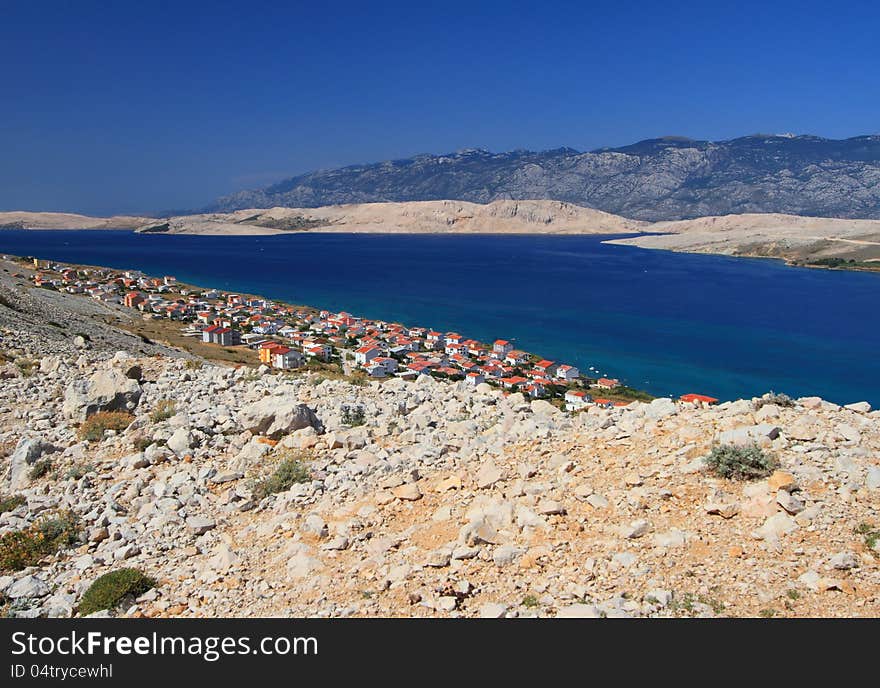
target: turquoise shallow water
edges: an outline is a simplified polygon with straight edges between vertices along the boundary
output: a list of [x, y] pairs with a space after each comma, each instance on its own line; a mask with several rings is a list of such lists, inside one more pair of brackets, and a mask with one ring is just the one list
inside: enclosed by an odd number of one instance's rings
[[777, 261], [680, 254], [603, 244], [598, 236], [492, 236], [297, 234], [266, 237], [214, 237], [143, 235], [120, 231], [44, 231], [4, 230], [0, 232], [0, 252], [141, 270], [154, 275], [172, 274], [184, 281], [373, 317], [455, 331], [480, 340], [513, 339], [520, 348], [614, 376], [659, 395], [699, 392], [725, 399], [756, 395], [772, 390], [796, 396], [815, 394], [843, 404], [863, 399], [880, 406], [880, 318], [878, 314], [880, 275], [794, 268]]

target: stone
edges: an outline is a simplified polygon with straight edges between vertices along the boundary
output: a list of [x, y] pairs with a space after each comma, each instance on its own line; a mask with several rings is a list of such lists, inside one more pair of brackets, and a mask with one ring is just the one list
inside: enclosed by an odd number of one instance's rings
[[821, 578], [817, 571], [808, 571], [797, 578], [798, 582], [809, 589], [817, 592], [819, 588], [819, 582]]
[[638, 473], [627, 473], [624, 477], [624, 481], [626, 485], [631, 487], [640, 486], [644, 483], [641, 477]]
[[441, 568], [449, 565], [451, 558], [451, 552], [445, 549], [437, 549], [437, 550], [430, 551], [425, 560], [425, 566], [436, 568]]
[[186, 525], [194, 534], [199, 535], [203, 534], [216, 527], [216, 522], [212, 519], [202, 516], [192, 516], [186, 519]]
[[686, 533], [678, 529], [674, 528], [666, 532], [655, 534], [652, 540], [655, 547], [659, 547], [672, 548], [685, 546], [687, 539]]
[[238, 563], [239, 558], [226, 542], [221, 542], [215, 548], [212, 556], [209, 561], [210, 568], [218, 572], [222, 573], [226, 572]]
[[765, 404], [754, 413], [755, 420], [761, 423], [779, 418], [780, 414], [780, 410], [778, 406], [774, 404]]
[[659, 420], [676, 414], [678, 410], [676, 403], [671, 399], [664, 397], [653, 399], [645, 408], [645, 416], [650, 419], [655, 420]]
[[672, 602], [673, 596], [672, 591], [661, 589], [655, 589], [647, 592], [644, 598], [646, 602], [656, 604], [663, 608], [667, 607]]
[[19, 441], [10, 457], [10, 466], [6, 476], [10, 489], [15, 490], [21, 489], [27, 486], [29, 482], [28, 475], [32, 466], [42, 455], [48, 446], [39, 437], [24, 437]]
[[183, 456], [190, 451], [192, 444], [192, 438], [188, 429], [181, 427], [176, 430], [166, 442], [166, 446], [172, 451], [179, 456]]
[[801, 441], [812, 441], [816, 439], [821, 429], [819, 423], [815, 418], [808, 416], [799, 416], [794, 422], [786, 427], [786, 433], [790, 438]]
[[451, 612], [455, 610], [457, 606], [458, 602], [457, 598], [454, 596], [441, 596], [438, 600], [436, 607], [439, 611]]
[[288, 558], [287, 567], [288, 574], [293, 578], [306, 578], [322, 568], [322, 564], [317, 558], [310, 556], [305, 552], [300, 552]]
[[461, 489], [462, 485], [461, 479], [457, 476], [454, 475], [440, 481], [437, 486], [436, 491], [442, 493], [451, 490]]
[[77, 422], [82, 422], [95, 413], [102, 411], [132, 411], [140, 401], [142, 390], [138, 381], [126, 377], [123, 372], [115, 368], [94, 372], [87, 380], [77, 380], [69, 384], [65, 390], [62, 411], [65, 417]]
[[798, 514], [805, 509], [805, 505], [799, 498], [784, 490], [777, 491], [776, 502], [787, 512], [792, 515]]
[[24, 599], [42, 597], [49, 593], [49, 587], [45, 582], [32, 575], [26, 575], [13, 583], [5, 590], [4, 595], [12, 599]]
[[636, 539], [641, 537], [648, 533], [650, 526], [649, 522], [645, 520], [637, 520], [621, 528], [621, 536], [627, 539]]
[[787, 472], [776, 470], [768, 479], [767, 484], [770, 491], [775, 492], [779, 490], [785, 490], [790, 492], [796, 488], [796, 482], [794, 476]]
[[491, 602], [483, 604], [480, 608], [479, 613], [480, 618], [490, 619], [505, 618], [508, 608], [506, 605], [500, 603]]
[[304, 520], [301, 529], [302, 531], [322, 538], [327, 536], [329, 532], [327, 524], [321, 516], [316, 513], [310, 513]]
[[872, 408], [871, 404], [865, 401], [848, 404], [843, 407], [858, 413], [866, 414], [871, 412]]
[[483, 463], [477, 473], [476, 478], [476, 483], [478, 488], [483, 489], [490, 487], [500, 481], [503, 475], [501, 469], [490, 460]]
[[349, 540], [346, 536], [340, 535], [329, 540], [321, 546], [321, 550], [336, 551], [342, 551], [348, 548], [350, 544]]
[[854, 426], [847, 424], [839, 424], [836, 426], [836, 430], [848, 443], [855, 444], [861, 443], [861, 434]]
[[725, 519], [729, 519], [740, 513], [740, 504], [737, 502], [715, 501], [707, 504], [705, 507], [706, 512], [711, 515], [719, 515]]
[[859, 567], [862, 565], [859, 557], [855, 552], [848, 551], [836, 554], [830, 559], [830, 564], [833, 569], [840, 570], [847, 570]]
[[515, 546], [507, 544], [508, 545], [502, 545], [496, 548], [492, 555], [493, 562], [500, 567], [506, 566], [512, 564], [522, 556], [523, 550]]
[[537, 509], [538, 513], [542, 515], [564, 515], [566, 511], [565, 507], [558, 501], [550, 499], [540, 500]]
[[407, 501], [414, 501], [422, 498], [422, 493], [417, 483], [407, 483], [391, 489], [391, 492], [393, 496], [400, 500]]
[[279, 439], [283, 436], [307, 427], [312, 427], [319, 432], [323, 430], [322, 426], [314, 411], [306, 405], [284, 399], [280, 397], [271, 396], [246, 406], [239, 411], [237, 418], [243, 429], [252, 433], [263, 435], [273, 439]]
[[777, 539], [792, 532], [798, 528], [797, 524], [784, 512], [778, 512], [767, 519], [757, 532], [758, 538], [766, 540]]
[[754, 444], [765, 444], [779, 436], [779, 428], [771, 424], [764, 423], [751, 426], [746, 426], [722, 432], [719, 438], [720, 444], [725, 444], [739, 446], [748, 446]]
[[586, 498], [586, 502], [592, 506], [593, 508], [600, 509], [608, 507], [609, 503], [607, 499], [603, 496], [598, 494], [593, 493]]
[[865, 482], [866, 487], [870, 489], [880, 489], [880, 466], [873, 466], [868, 468], [867, 467]]
[[603, 615], [599, 607], [589, 604], [577, 603], [560, 608], [557, 612], [556, 618], [601, 618]]
[[221, 484], [238, 480], [244, 477], [244, 473], [237, 471], [224, 471], [216, 474], [210, 479], [212, 483]]

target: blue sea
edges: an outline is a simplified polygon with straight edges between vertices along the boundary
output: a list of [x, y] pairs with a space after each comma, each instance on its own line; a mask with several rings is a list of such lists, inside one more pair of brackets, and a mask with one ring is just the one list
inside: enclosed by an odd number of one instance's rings
[[4, 230], [0, 232], [0, 252], [72, 262], [136, 269], [158, 276], [169, 274], [198, 285], [259, 294], [276, 299], [463, 334], [479, 340], [512, 339], [517, 347], [611, 377], [661, 396], [695, 392], [727, 399], [759, 395], [771, 390], [796, 396], [818, 395], [841, 404], [864, 400], [880, 406], [880, 318], [877, 314], [880, 275], [789, 267], [778, 261], [675, 253], [603, 244], [607, 236], [389, 235], [299, 233], [261, 237], [223, 237], [137, 234], [127, 231], [50, 231]]

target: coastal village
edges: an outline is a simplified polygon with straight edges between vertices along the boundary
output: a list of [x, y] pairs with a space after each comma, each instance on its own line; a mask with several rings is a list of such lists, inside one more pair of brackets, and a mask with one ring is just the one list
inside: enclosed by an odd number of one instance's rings
[[[517, 348], [511, 340], [499, 339], [486, 344], [460, 334], [358, 317], [349, 313], [298, 307], [258, 297], [181, 285], [174, 276], [151, 277], [135, 270], [120, 271], [101, 268], [84, 268], [34, 259], [34, 284], [38, 287], [54, 289], [141, 311], [145, 319], [168, 319], [180, 323], [182, 334], [222, 348], [239, 347], [253, 351], [254, 361], [279, 370], [296, 370], [338, 364], [344, 373], [375, 379], [394, 377], [412, 380], [422, 375], [462, 382], [474, 388], [484, 383], [534, 398], [545, 398], [572, 412], [592, 406], [610, 407], [629, 404], [620, 394], [633, 393], [642, 397], [647, 396], [624, 387], [617, 378], [589, 377], [572, 364], [547, 359]], [[685, 401], [715, 403], [715, 398], [696, 394], [683, 395]]]

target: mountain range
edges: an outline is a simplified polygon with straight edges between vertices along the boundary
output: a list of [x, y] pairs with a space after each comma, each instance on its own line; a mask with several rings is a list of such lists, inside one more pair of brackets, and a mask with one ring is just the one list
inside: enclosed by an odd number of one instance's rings
[[521, 150], [497, 153], [474, 148], [444, 155], [421, 155], [411, 158], [312, 172], [293, 177], [262, 189], [232, 193], [198, 212], [227, 212], [249, 208], [292, 207], [304, 208], [356, 203], [456, 200], [485, 204], [493, 201], [537, 199], [564, 201], [639, 220], [659, 221], [744, 213], [772, 213], [845, 218], [880, 218], [880, 134], [834, 140], [808, 135], [755, 135], [723, 141], [706, 141], [675, 137], [656, 138], [622, 147], [581, 152], [568, 147], [539, 152]]

